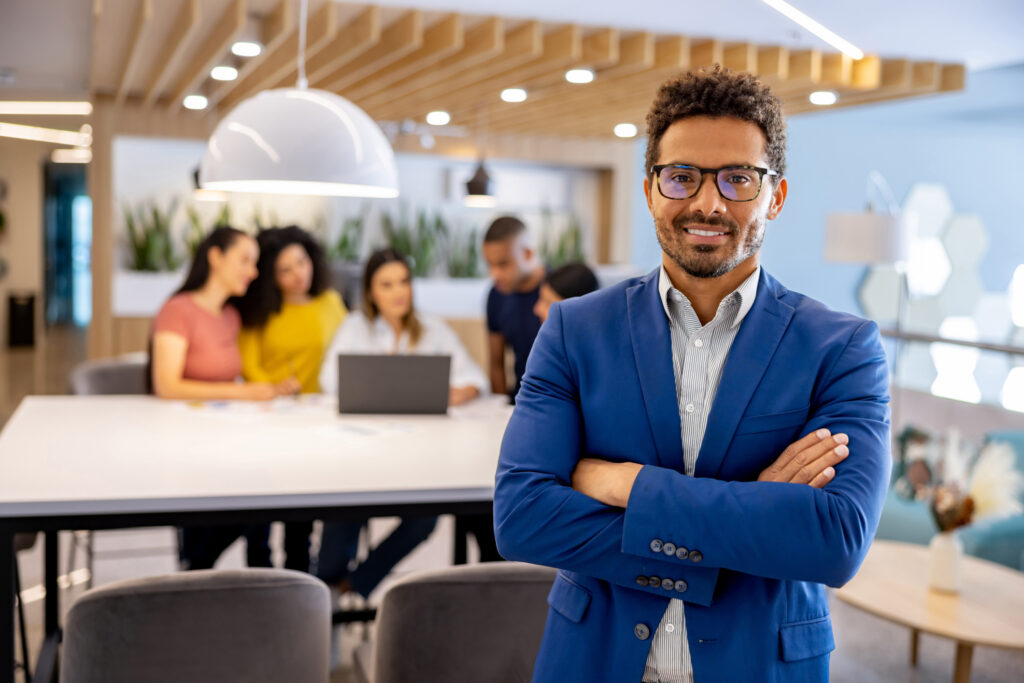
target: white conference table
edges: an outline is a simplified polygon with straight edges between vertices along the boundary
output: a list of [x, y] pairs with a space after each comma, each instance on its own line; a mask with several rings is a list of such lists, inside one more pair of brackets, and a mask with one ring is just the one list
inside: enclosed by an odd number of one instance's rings
[[[333, 399], [317, 395], [262, 403], [164, 401], [146, 396], [26, 397], [0, 434], [0, 581], [13, 586], [13, 534], [19, 531], [46, 531], [46, 605], [47, 659], [55, 654], [60, 635], [57, 604], [56, 530], [88, 529], [405, 514], [471, 513], [489, 511], [500, 441], [512, 409], [503, 397], [491, 397], [449, 410], [448, 415], [338, 415]], [[0, 589], [0, 663], [0, 683], [14, 679], [14, 598], [12, 589]]]

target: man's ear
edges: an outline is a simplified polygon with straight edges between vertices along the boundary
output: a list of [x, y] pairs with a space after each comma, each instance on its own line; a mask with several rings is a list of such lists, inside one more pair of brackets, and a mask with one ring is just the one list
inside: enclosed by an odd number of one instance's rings
[[653, 214], [653, 202], [651, 192], [651, 178], [649, 175], [644, 178], [643, 185], [643, 189], [647, 203], [649, 211]]
[[788, 185], [787, 181], [784, 177], [779, 180], [774, 189], [766, 216], [768, 220], [774, 220], [781, 212], [787, 196], [788, 190]]

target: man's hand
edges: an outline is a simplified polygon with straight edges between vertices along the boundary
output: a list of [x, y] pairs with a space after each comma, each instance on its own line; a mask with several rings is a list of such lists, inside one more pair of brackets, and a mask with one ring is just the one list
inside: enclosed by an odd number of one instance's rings
[[625, 508], [635, 479], [643, 466], [637, 463], [629, 462], [618, 463], [594, 458], [583, 458], [577, 464], [572, 475], [572, 488], [607, 505]]
[[849, 455], [847, 444], [849, 440], [846, 434], [831, 435], [828, 429], [819, 429], [788, 446], [781, 456], [758, 476], [758, 481], [763, 481], [807, 484], [815, 488], [822, 488], [835, 477], [835, 466]]

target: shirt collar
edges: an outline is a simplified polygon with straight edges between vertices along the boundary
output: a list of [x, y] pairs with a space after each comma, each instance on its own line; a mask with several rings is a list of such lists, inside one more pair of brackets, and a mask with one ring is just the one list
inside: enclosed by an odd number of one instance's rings
[[[739, 325], [752, 308], [756, 296], [761, 267], [757, 266], [754, 272], [744, 280], [736, 290], [727, 296], [737, 295], [740, 301], [740, 305], [730, 327], [735, 327]], [[676, 291], [663, 264], [660, 269], [659, 282], [659, 294], [662, 305], [667, 317], [671, 320], [671, 316], [668, 306], [668, 297], [671, 291]]]

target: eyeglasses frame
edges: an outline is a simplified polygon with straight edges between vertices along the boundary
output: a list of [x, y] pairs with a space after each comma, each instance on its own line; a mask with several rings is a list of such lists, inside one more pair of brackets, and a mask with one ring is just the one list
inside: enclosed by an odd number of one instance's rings
[[[741, 203], [755, 200], [760, 194], [765, 176], [780, 176], [779, 172], [769, 168], [746, 165], [730, 165], [713, 169], [677, 163], [670, 163], [666, 164], [658, 164], [651, 167], [650, 171], [655, 177], [659, 192], [664, 198], [676, 201], [690, 199], [698, 195], [703, 185], [704, 175], [711, 173], [715, 179], [714, 185], [721, 197], [727, 201]], [[758, 173], [759, 181], [757, 192], [749, 199], [744, 200], [732, 199], [726, 197], [718, 183], [717, 176], [722, 170], [740, 169], [753, 170]], [[677, 167], [695, 170], [699, 172], [700, 180], [696, 189], [690, 197], [678, 198], [670, 197], [663, 192], [660, 181], [660, 174], [663, 169], [670, 167]]]

